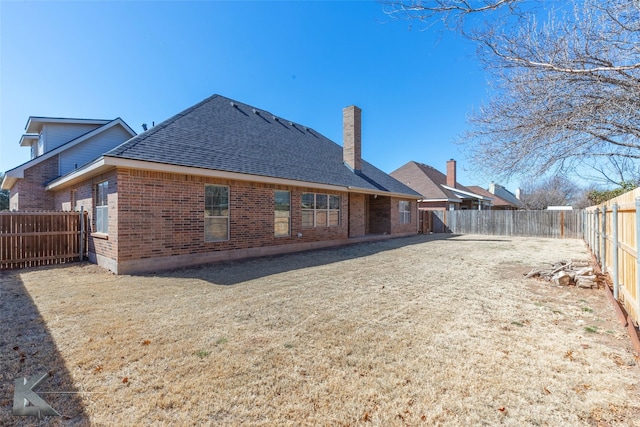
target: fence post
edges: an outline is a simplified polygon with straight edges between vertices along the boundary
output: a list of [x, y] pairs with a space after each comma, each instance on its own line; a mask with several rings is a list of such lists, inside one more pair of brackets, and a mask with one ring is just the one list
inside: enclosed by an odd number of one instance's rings
[[606, 231], [606, 205], [602, 207], [602, 214], [601, 223], [602, 227], [601, 238], [601, 267], [602, 273], [606, 273], [607, 268], [606, 263], [606, 238], [607, 240]]
[[80, 249], [79, 260], [83, 262], [84, 246], [85, 224], [84, 217], [84, 210], [83, 206], [81, 206], [79, 216], [80, 214], [80, 232], [79, 251]]
[[587, 229], [587, 239], [589, 244], [589, 248], [593, 251], [593, 244], [591, 228], [592, 215], [592, 211], [588, 211], [587, 214], [586, 231]]
[[613, 285], [614, 287], [613, 291], [614, 297], [617, 301], [619, 298], [619, 278], [618, 249], [619, 245], [618, 238], [618, 204], [614, 202], [612, 209], [612, 221], [613, 243], [613, 259], [612, 263], [613, 273]]
[[597, 259], [597, 255], [598, 250], [597, 241], [597, 228], [595, 225], [597, 222], [598, 210], [599, 209], [595, 208], [592, 213], [592, 219], [591, 217], [592, 223], [591, 222], [592, 242], [592, 250], [596, 256]]
[[600, 233], [598, 227], [599, 222], [600, 210], [596, 207], [594, 214], [594, 239], [595, 237], [594, 246], [594, 254], [595, 252], [597, 262], [599, 263], [601, 259], [600, 254], [600, 237], [601, 239]]
[[636, 197], [635, 202], [636, 231], [636, 316], [640, 319], [640, 249], [640, 197]]

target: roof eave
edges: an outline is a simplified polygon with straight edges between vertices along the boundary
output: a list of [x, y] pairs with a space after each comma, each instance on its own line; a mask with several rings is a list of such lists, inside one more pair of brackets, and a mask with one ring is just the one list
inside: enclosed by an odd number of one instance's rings
[[8, 175], [9, 174], [5, 174], [2, 181], [0, 189], [5, 190], [11, 190], [17, 181], [18, 179], [17, 177]]
[[450, 191], [458, 193], [474, 198], [481, 200], [490, 200], [490, 198], [486, 197], [467, 191], [445, 185], [442, 185], [442, 187]]
[[26, 133], [21, 136], [20, 140], [19, 145], [23, 147], [27, 147], [33, 145], [33, 142], [38, 140], [39, 138], [39, 134], [35, 133]]
[[34, 116], [30, 116], [27, 121], [25, 128], [27, 133], [34, 133], [39, 132], [41, 124], [52, 123], [82, 124], [90, 124], [103, 125], [108, 123], [112, 120], [98, 119], [88, 119], [66, 118], [44, 117]]
[[354, 187], [317, 183], [281, 178], [263, 176], [185, 166], [116, 157], [105, 155], [93, 162], [71, 172], [51, 182], [46, 186], [46, 190], [57, 190], [85, 180], [93, 176], [115, 167], [166, 172], [187, 175], [194, 175], [236, 180], [270, 183], [300, 187], [312, 187], [325, 190], [380, 195], [418, 200], [421, 196], [413, 194], [408, 194]]
[[419, 200], [419, 202], [429, 203], [430, 202], [442, 202], [461, 203], [462, 201], [463, 200], [456, 198], [424, 198]]

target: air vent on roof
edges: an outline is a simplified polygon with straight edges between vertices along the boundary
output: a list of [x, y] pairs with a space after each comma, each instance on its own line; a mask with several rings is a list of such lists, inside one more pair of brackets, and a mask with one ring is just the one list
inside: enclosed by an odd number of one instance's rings
[[259, 111], [258, 110], [254, 108], [253, 110], [252, 108], [252, 110], [254, 114], [258, 114], [259, 116]]
[[272, 119], [276, 121], [279, 121], [279, 118], [275, 116], [272, 116]]
[[289, 125], [293, 127], [295, 127], [295, 124], [293, 122], [289, 121]]
[[231, 100], [230, 104], [232, 107], [237, 108], [238, 108], [237, 104], [232, 101]]

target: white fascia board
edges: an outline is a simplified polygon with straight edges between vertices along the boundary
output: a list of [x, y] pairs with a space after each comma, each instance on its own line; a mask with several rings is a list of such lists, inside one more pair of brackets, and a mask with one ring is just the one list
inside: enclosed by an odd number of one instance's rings
[[444, 202], [461, 203], [463, 199], [453, 198], [437, 198], [439, 199], [433, 198], [424, 198], [419, 200], [419, 202]]
[[115, 123], [119, 123], [128, 133], [132, 135], [132, 137], [137, 136], [137, 133], [123, 120], [119, 117], [114, 120]]
[[486, 197], [470, 192], [451, 187], [444, 185], [441, 186], [455, 193], [457, 193], [481, 200], [490, 200], [490, 198]]
[[0, 188], [3, 190], [10, 190], [13, 186], [17, 180], [18, 178], [5, 174], [2, 181]]
[[80, 168], [50, 183], [45, 189], [50, 190], [57, 190], [71, 184], [82, 181], [92, 176], [115, 167], [171, 173], [186, 175], [192, 175], [233, 180], [265, 183], [298, 187], [308, 187], [331, 191], [348, 192], [368, 194], [377, 194], [383, 196], [391, 196], [418, 200], [418, 196], [398, 193], [384, 192], [377, 192], [373, 190], [293, 180], [289, 179], [262, 176], [185, 166], [160, 163], [107, 156], [103, 156], [95, 161]]
[[97, 119], [88, 119], [66, 118], [40, 117], [34, 116], [30, 116], [24, 129], [29, 133], [37, 131], [39, 125], [50, 123], [77, 124], [94, 124], [103, 125], [108, 123], [113, 120]]
[[[353, 193], [374, 195], [381, 196], [385, 196], [401, 198], [413, 200], [418, 201], [420, 200], [420, 196], [414, 194], [410, 194], [398, 193], [386, 191], [377, 191], [369, 189], [359, 188], [349, 186], [346, 187], [346, 191]], [[345, 188], [344, 186], [339, 188]]]
[[31, 146], [33, 141], [37, 141], [38, 140], [40, 135], [37, 133], [26, 133], [21, 136], [20, 140], [19, 145], [23, 147]]
[[236, 180], [258, 182], [286, 185], [301, 187], [310, 187], [334, 191], [350, 191], [346, 188], [341, 186], [304, 182], [286, 179], [268, 177], [192, 167], [160, 163], [106, 156], [103, 156], [95, 161], [80, 168], [50, 183], [46, 188], [48, 190], [55, 190], [86, 179], [103, 171], [117, 167], [133, 169], [154, 171], [187, 175], [191, 175]]

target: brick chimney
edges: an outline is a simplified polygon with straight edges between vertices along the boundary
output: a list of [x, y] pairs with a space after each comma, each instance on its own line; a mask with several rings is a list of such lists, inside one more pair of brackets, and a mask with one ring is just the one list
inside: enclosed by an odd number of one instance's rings
[[456, 187], [456, 161], [453, 159], [451, 159], [447, 161], [446, 183], [447, 186], [454, 188]]
[[355, 171], [361, 171], [361, 109], [354, 105], [352, 105], [343, 109], [343, 160], [346, 165]]

